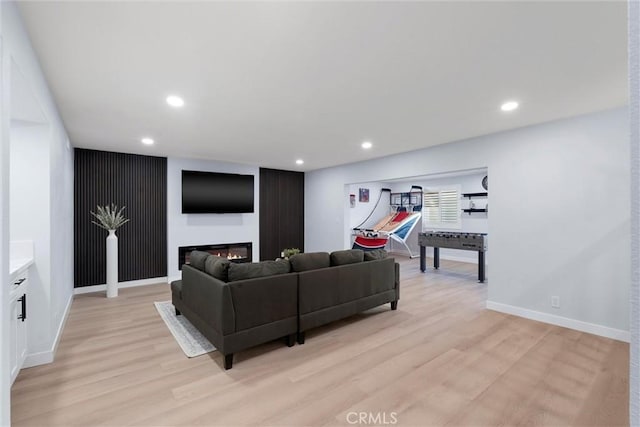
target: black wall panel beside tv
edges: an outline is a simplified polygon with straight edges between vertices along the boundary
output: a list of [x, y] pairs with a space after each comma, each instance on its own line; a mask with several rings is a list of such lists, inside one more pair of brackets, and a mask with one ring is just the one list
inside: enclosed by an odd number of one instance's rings
[[182, 170], [182, 213], [186, 214], [195, 213], [254, 213], [254, 175], [246, 175]]

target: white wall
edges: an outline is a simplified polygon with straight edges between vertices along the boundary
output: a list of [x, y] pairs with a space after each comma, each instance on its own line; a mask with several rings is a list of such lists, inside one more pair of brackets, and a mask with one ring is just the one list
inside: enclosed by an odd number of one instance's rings
[[[382, 182], [366, 182], [368, 183], [351, 184], [347, 186], [347, 194], [345, 196], [349, 230], [359, 225], [364, 221], [363, 227], [375, 225], [379, 220], [390, 212], [389, 205], [388, 192], [384, 195], [374, 213], [366, 222], [365, 220], [372, 212], [380, 195], [381, 188], [390, 188], [390, 186]], [[369, 189], [369, 202], [359, 202], [359, 189], [364, 188]], [[355, 194], [356, 204], [354, 208], [350, 207], [349, 194]]]
[[630, 426], [640, 426], [640, 2], [630, 1], [629, 6], [629, 37], [630, 107], [631, 127], [630, 131], [631, 139], [631, 155], [632, 209], [631, 213], [632, 223], [631, 231], [632, 247], [632, 275], [631, 298], [631, 334], [630, 357]]
[[[594, 328], [594, 332], [628, 339], [629, 324], [630, 238], [630, 205], [629, 148], [627, 108], [622, 108], [471, 139], [384, 158], [310, 172], [305, 179], [305, 251], [331, 250], [345, 246], [343, 187], [347, 183], [389, 180], [401, 176], [416, 176], [488, 167], [491, 199], [489, 218], [490, 224], [491, 278], [488, 284], [488, 303], [499, 309], [519, 308], [526, 317], [541, 312], [548, 321], [568, 320], [573, 327]], [[552, 295], [561, 296], [561, 309], [552, 309], [549, 303]]]
[[8, 116], [9, 102], [8, 94], [10, 85], [7, 76], [9, 72], [8, 57], [5, 53], [3, 32], [4, 34], [4, 2], [0, 2], [0, 426], [10, 425], [10, 387], [9, 326], [10, 322], [9, 313], [9, 243], [10, 239], [9, 218], [10, 207], [9, 200], [9, 172], [10, 162], [9, 137], [10, 121]]
[[74, 219], [73, 209], [74, 203], [74, 160], [73, 149], [65, 130], [60, 122], [60, 127], [55, 127], [52, 131], [52, 143], [50, 147], [50, 192], [51, 266], [52, 274], [50, 279], [51, 301], [51, 335], [53, 339], [50, 345], [58, 345], [62, 328], [73, 299], [74, 271], [73, 251]]
[[[224, 243], [253, 242], [253, 261], [259, 261], [259, 167], [230, 163], [203, 160], [172, 158], [168, 158], [167, 165], [167, 207], [168, 239], [167, 244], [168, 256], [168, 276], [170, 281], [181, 277], [181, 273], [178, 269], [178, 247], [182, 246]], [[181, 214], [181, 170], [189, 170], [245, 174], [251, 174], [255, 175], [254, 188], [254, 213], [230, 214]]]
[[[70, 304], [73, 292], [73, 263], [72, 259], [73, 219], [73, 187], [72, 176], [73, 154], [63, 125], [16, 6], [13, 2], [2, 1], [0, 7], [1, 13], [0, 36], [2, 40], [2, 94], [2, 166], [0, 170], [3, 196], [0, 208], [1, 227], [2, 289], [7, 288], [8, 272], [7, 259], [11, 225], [8, 206], [10, 173], [9, 167], [12, 108], [11, 88], [13, 79], [17, 79], [16, 69], [36, 100], [43, 118], [49, 125], [48, 151], [40, 154], [46, 158], [50, 174], [40, 185], [40, 195], [47, 194], [49, 199], [50, 229], [50, 273], [47, 277], [41, 276], [46, 306], [40, 311], [30, 310], [29, 322], [36, 322], [40, 330], [48, 332], [29, 340], [29, 351], [27, 363], [34, 364], [52, 360], [64, 317], [64, 311]], [[3, 370], [0, 412], [0, 424], [9, 424], [9, 385]], [[2, 345], [4, 355], [8, 345], [7, 335], [3, 331]], [[2, 310], [7, 308], [6, 292], [2, 291]]]
[[[29, 319], [27, 323], [28, 335], [28, 353], [45, 352], [50, 344], [50, 324], [47, 320], [50, 315], [52, 264], [51, 242], [50, 197], [48, 186], [51, 172], [49, 158], [50, 127], [43, 125], [33, 125], [12, 121], [10, 135], [10, 240], [32, 240], [34, 244], [34, 264], [29, 272], [29, 293], [28, 297]], [[36, 313], [31, 322], [31, 312]], [[39, 317], [46, 313], [45, 317]]]

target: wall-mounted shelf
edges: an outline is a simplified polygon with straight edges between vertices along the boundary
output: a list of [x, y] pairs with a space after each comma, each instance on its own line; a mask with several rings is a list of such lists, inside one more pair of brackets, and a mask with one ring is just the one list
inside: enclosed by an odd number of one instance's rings
[[486, 213], [488, 209], [484, 208], [472, 208], [470, 209], [462, 209], [462, 211], [471, 215], [471, 213]]
[[462, 193], [463, 198], [466, 197], [470, 199], [476, 197], [488, 197], [488, 192], [478, 192], [474, 193]]

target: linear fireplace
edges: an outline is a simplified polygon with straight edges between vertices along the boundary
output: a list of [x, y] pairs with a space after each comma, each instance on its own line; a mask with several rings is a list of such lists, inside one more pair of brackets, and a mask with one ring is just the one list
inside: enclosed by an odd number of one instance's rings
[[226, 257], [233, 262], [241, 263], [252, 262], [252, 242], [245, 242], [243, 243], [215, 244], [205, 245], [182, 246], [178, 248], [179, 252], [178, 260], [179, 264], [178, 268], [181, 270], [183, 264], [189, 264], [189, 256], [191, 251], [195, 250], [207, 252], [217, 256]]

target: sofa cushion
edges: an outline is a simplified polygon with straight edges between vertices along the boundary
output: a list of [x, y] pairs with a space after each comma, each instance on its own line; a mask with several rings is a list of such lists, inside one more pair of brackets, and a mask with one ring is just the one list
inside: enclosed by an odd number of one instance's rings
[[387, 258], [388, 254], [387, 250], [381, 249], [373, 249], [375, 250], [365, 251], [364, 254], [364, 261], [369, 261], [383, 259]]
[[241, 280], [257, 278], [289, 273], [291, 270], [291, 266], [288, 260], [279, 260], [277, 261], [264, 261], [257, 263], [231, 263], [229, 267], [228, 277], [230, 282]]
[[194, 250], [190, 254], [190, 265], [195, 268], [201, 271], [204, 271], [206, 259], [212, 255], [207, 252]]
[[337, 266], [363, 262], [364, 258], [364, 251], [360, 249], [351, 249], [347, 250], [343, 250], [331, 252], [330, 259], [331, 266]]
[[212, 255], [207, 258], [205, 262], [204, 271], [208, 274], [222, 281], [227, 282], [228, 280], [228, 273], [231, 262], [227, 258]]
[[300, 272], [330, 267], [330, 257], [328, 252], [316, 252], [314, 253], [302, 253], [294, 255], [290, 258], [292, 271], [296, 272]]

